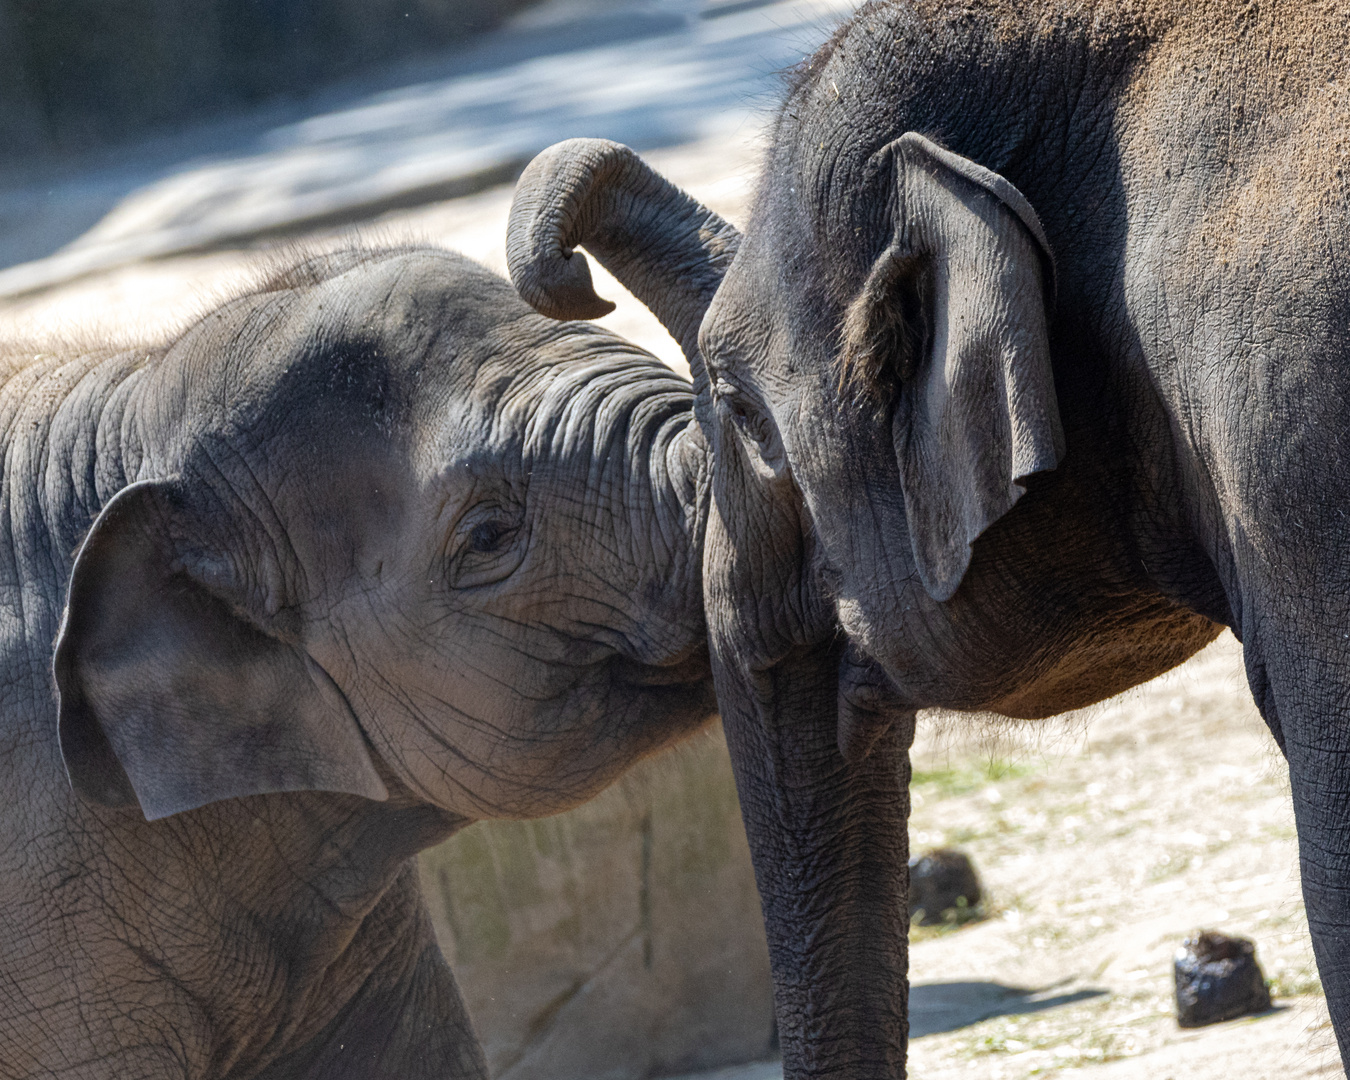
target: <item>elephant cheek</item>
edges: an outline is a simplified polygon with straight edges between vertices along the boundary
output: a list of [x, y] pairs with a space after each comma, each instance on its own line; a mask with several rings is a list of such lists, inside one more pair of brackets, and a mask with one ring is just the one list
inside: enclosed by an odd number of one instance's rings
[[402, 788], [405, 798], [427, 803], [465, 818], [476, 820], [488, 816], [491, 794], [484, 770], [472, 767], [469, 762], [480, 760], [463, 736], [452, 731], [445, 721], [407, 710], [387, 707], [373, 710], [361, 717], [361, 726], [377, 755], [382, 775], [389, 774], [397, 783], [389, 785], [392, 792]]

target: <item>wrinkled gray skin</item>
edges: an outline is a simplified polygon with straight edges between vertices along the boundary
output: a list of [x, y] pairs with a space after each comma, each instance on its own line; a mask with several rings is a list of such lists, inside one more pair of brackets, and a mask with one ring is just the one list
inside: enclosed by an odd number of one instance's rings
[[501, 279], [446, 251], [408, 250], [320, 257], [211, 312], [166, 346], [118, 354], [18, 355], [0, 388], [5, 468], [0, 625], [4, 682], [0, 872], [0, 1076], [167, 1080], [485, 1078], [484, 1061], [425, 914], [412, 855], [475, 819], [550, 814], [589, 797], [636, 760], [701, 725], [713, 711], [698, 557], [707, 504], [706, 459], [688, 384], [646, 354], [592, 326], [559, 324], [533, 313]]
[[[665, 213], [623, 196], [621, 183], [649, 192], [656, 181], [610, 176], [598, 196], [578, 163], [615, 157], [610, 144], [563, 143], [526, 174], [531, 187], [513, 224], [513, 278], [529, 300], [560, 278], [545, 238], [551, 222], [577, 220], [591, 228], [555, 231], [560, 255], [580, 243], [605, 263], [619, 234], [625, 267], [674, 264], [703, 275], [699, 361], [707, 361], [699, 412], [714, 448], [714, 508], [705, 549], [705, 586], [719, 700], [733, 753], [769, 931], [787, 1076], [874, 1077], [904, 1075], [906, 753], [915, 708], [941, 706], [1035, 718], [1098, 700], [1177, 664], [1229, 625], [1243, 643], [1251, 690], [1290, 766], [1306, 902], [1318, 963], [1344, 1056], [1350, 1049], [1350, 371], [1350, 221], [1343, 170], [1350, 130], [1343, 66], [1350, 35], [1340, 17], [1297, 3], [909, 3], [869, 4], [797, 73], [779, 116], [746, 237], [723, 236], [735, 258], [711, 251], [677, 196]], [[658, 310], [671, 306], [651, 269], [621, 278]], [[601, 208], [629, 225], [596, 227], [593, 212], [539, 213], [548, 204]]]

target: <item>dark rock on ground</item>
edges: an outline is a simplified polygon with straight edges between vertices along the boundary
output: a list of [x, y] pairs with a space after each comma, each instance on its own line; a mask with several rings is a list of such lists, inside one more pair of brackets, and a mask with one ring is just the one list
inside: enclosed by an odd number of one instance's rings
[[1267, 1010], [1272, 1004], [1264, 976], [1255, 958], [1255, 944], [1249, 940], [1226, 935], [1216, 931], [1204, 931], [1185, 941], [1176, 956], [1174, 965], [1175, 987], [1179, 1026], [1186, 1028], [1197, 1027]]
[[911, 859], [909, 864], [910, 876], [909, 903], [911, 921], [918, 917], [922, 926], [943, 923], [945, 913], [973, 909], [981, 900], [981, 886], [971, 860], [963, 853], [954, 849], [935, 849]]

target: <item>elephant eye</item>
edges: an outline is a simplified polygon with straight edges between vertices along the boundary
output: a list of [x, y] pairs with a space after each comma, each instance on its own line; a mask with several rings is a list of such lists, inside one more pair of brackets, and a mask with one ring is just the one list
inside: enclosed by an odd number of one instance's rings
[[714, 399], [763, 466], [776, 474], [781, 473], [786, 466], [778, 430], [767, 411], [758, 400], [724, 378], [719, 378], [714, 386]]
[[452, 588], [461, 589], [498, 582], [512, 574], [522, 564], [528, 544], [521, 508], [494, 503], [481, 504], [464, 515], [453, 532], [448, 555], [447, 580]]
[[470, 551], [481, 554], [497, 550], [515, 529], [512, 525], [503, 521], [486, 521], [478, 524], [469, 532], [468, 547]]
[[770, 435], [769, 422], [759, 409], [755, 408], [738, 388], [725, 380], [719, 379], [716, 385], [716, 397], [730, 415], [734, 424], [745, 436], [758, 443], [765, 443]]

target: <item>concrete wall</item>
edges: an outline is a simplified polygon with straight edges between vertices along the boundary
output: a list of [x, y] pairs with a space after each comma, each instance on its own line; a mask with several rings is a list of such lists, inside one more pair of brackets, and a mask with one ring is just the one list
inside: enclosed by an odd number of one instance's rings
[[719, 731], [641, 766], [593, 802], [562, 816], [531, 822], [490, 822], [477, 825], [423, 856], [423, 877], [438, 936], [454, 969], [496, 1076], [505, 1080], [633, 1080], [764, 1058], [774, 1050], [772, 990], [761, 916], [725, 744]]

